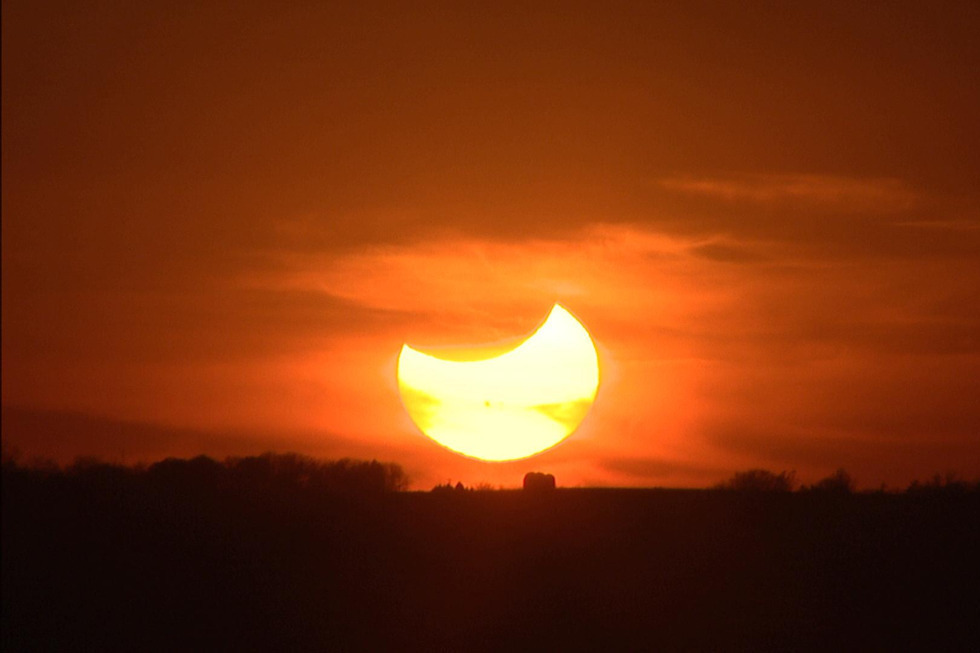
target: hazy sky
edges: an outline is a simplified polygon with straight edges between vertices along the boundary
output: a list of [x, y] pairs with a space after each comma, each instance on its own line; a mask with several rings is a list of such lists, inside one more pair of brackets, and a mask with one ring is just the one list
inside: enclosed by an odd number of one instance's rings
[[[269, 449], [400, 461], [423, 488], [448, 479], [516, 485], [530, 468], [555, 472], [560, 484], [703, 485], [750, 467], [793, 469], [810, 482], [844, 465], [864, 486], [901, 485], [938, 471], [980, 476], [980, 5], [974, 2], [366, 3], [104, 3], [4, 0], [2, 22], [2, 388], [5, 445], [66, 460], [83, 453], [136, 461], [167, 455], [254, 453]], [[599, 344], [604, 379], [593, 412], [572, 439], [533, 460], [496, 465], [459, 458], [418, 434], [400, 404], [393, 372], [401, 344], [477, 343], [528, 333], [557, 300], [579, 315]]]

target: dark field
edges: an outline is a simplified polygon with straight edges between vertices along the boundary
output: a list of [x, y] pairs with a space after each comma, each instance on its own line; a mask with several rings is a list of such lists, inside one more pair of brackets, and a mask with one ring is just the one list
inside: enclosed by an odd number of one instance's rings
[[176, 479], [104, 468], [81, 474], [45, 473], [4, 466], [2, 548], [3, 650], [441, 650], [930, 650], [976, 650], [980, 642], [980, 579], [975, 568], [980, 544], [980, 496], [975, 492], [931, 492], [896, 494], [745, 493], [716, 491], [562, 489], [537, 495], [516, 491], [420, 493], [329, 491], [301, 486], [229, 484], [205, 475]]

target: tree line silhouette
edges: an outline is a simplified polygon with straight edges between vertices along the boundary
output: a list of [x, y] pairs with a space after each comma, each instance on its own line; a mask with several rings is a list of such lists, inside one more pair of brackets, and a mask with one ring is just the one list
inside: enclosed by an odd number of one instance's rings
[[364, 494], [402, 491], [408, 488], [409, 480], [401, 466], [397, 463], [348, 459], [322, 460], [296, 453], [267, 453], [258, 456], [232, 457], [219, 461], [203, 455], [188, 459], [170, 457], [150, 465], [140, 464], [128, 466], [88, 457], [80, 457], [72, 464], [62, 468], [49, 461], [39, 461], [22, 467], [15, 456], [5, 456], [3, 462], [4, 473], [33, 474], [42, 477], [62, 476], [96, 484], [114, 482], [140, 481], [198, 490], [207, 488], [234, 489], [252, 492], [271, 492], [287, 490]]
[[[836, 495], [848, 495], [856, 492], [856, 482], [852, 475], [843, 468], [839, 469], [810, 485], [798, 485], [794, 471], [782, 471], [777, 474], [767, 469], [752, 469], [735, 473], [732, 477], [712, 487], [717, 490], [751, 493], [767, 492], [784, 493], [796, 491]], [[913, 480], [905, 491], [913, 494], [932, 493], [957, 493], [980, 492], [980, 481], [970, 482], [960, 478], [952, 473], [941, 475], [937, 473], [925, 482]], [[883, 492], [885, 486], [881, 486], [876, 492]]]
[[[29, 473], [48, 477], [60, 475], [88, 479], [145, 479], [158, 482], [184, 483], [197, 487], [209, 486], [267, 491], [286, 489], [364, 494], [405, 491], [410, 488], [410, 478], [398, 463], [349, 459], [325, 460], [293, 452], [282, 453], [268, 452], [257, 456], [229, 457], [221, 461], [202, 455], [189, 459], [171, 457], [151, 464], [139, 463], [132, 465], [107, 462], [94, 457], [80, 457], [63, 468], [50, 460], [38, 459], [23, 463], [19, 452], [5, 447], [2, 461], [4, 472]], [[754, 493], [763, 492], [814, 492], [838, 495], [852, 494], [857, 491], [856, 480], [844, 467], [809, 485], [798, 483], [795, 471], [774, 472], [766, 469], [755, 468], [736, 472], [729, 478], [710, 487], [714, 490]], [[945, 474], [936, 473], [924, 481], [913, 480], [904, 491], [911, 493], [957, 493], [980, 492], [980, 479], [970, 482], [949, 471]], [[532, 471], [523, 476], [522, 488], [534, 492], [556, 488], [556, 478], [550, 474]], [[432, 487], [434, 493], [448, 493], [468, 490], [491, 491], [505, 489], [482, 481], [469, 487], [461, 482], [448, 482]], [[884, 484], [877, 491], [884, 491]]]
[[84, 458], [67, 467], [3, 460], [2, 513], [2, 649], [7, 650], [589, 650], [969, 650], [980, 638], [975, 599], [975, 556], [980, 547], [980, 496], [975, 485], [940, 475], [899, 492], [854, 492], [850, 474], [835, 473], [809, 487], [797, 487], [794, 474], [752, 470], [736, 474], [721, 488], [698, 490], [587, 488], [553, 488], [547, 474], [528, 477], [538, 492], [446, 483], [433, 492], [403, 492], [409, 481], [400, 466], [374, 461], [320, 461], [294, 454], [267, 454], [217, 461], [203, 456], [127, 467]]

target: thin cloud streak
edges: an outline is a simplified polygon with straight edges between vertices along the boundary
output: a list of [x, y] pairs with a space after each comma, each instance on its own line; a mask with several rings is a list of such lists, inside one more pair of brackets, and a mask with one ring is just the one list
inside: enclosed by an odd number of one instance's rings
[[659, 185], [668, 190], [686, 194], [713, 197], [729, 202], [747, 202], [763, 204], [818, 206], [846, 213], [865, 213], [869, 211], [884, 213], [904, 212], [916, 208], [923, 199], [900, 179], [892, 178], [870, 179], [811, 174], [746, 174], [729, 177], [669, 177], [658, 180]]

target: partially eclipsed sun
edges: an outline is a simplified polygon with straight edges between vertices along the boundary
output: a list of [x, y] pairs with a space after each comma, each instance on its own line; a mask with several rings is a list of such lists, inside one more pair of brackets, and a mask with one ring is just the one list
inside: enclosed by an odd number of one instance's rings
[[594, 401], [599, 383], [598, 357], [594, 343], [583, 325], [562, 306], [555, 304], [545, 322], [516, 347], [496, 356], [474, 360], [458, 360], [457, 356], [442, 358], [423, 353], [404, 344], [398, 359], [397, 376], [402, 400], [411, 418], [421, 431], [434, 441], [462, 455], [489, 461], [515, 460], [539, 453], [566, 439], [580, 424]]

